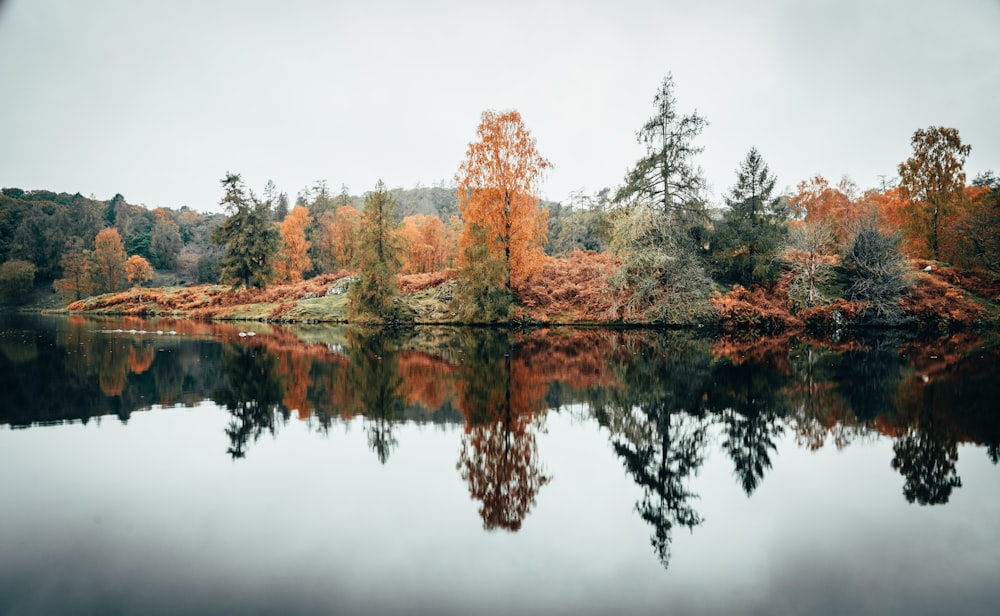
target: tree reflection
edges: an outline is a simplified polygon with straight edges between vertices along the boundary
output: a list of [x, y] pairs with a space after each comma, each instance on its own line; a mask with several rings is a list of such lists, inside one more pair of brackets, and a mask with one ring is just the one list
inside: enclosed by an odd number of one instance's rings
[[274, 434], [276, 416], [283, 393], [274, 355], [262, 349], [234, 344], [225, 344], [221, 356], [223, 365], [221, 386], [215, 391], [213, 398], [219, 404], [226, 407], [232, 416], [225, 432], [231, 442], [227, 451], [233, 459], [245, 458], [249, 442], [258, 440], [265, 431]]
[[751, 361], [737, 364], [728, 359], [716, 364], [713, 375], [716, 386], [709, 400], [710, 407], [720, 413], [723, 426], [723, 437], [722, 448], [733, 461], [735, 474], [744, 492], [749, 496], [754, 492], [772, 465], [771, 456], [777, 449], [776, 439], [783, 433], [783, 426], [779, 417], [786, 414], [787, 404], [781, 392], [788, 378], [778, 370], [775, 362], [763, 362]]
[[672, 531], [675, 525], [690, 529], [700, 524], [702, 519], [689, 502], [698, 496], [687, 487], [687, 483], [704, 462], [707, 443], [707, 419], [700, 414], [711, 378], [711, 359], [706, 342], [678, 334], [657, 334], [627, 339], [618, 368], [622, 387], [609, 397], [606, 406], [595, 409], [600, 422], [610, 430], [612, 445], [636, 483], [643, 489], [643, 497], [635, 506], [641, 517], [654, 528], [651, 543], [662, 565], [669, 568]]
[[890, 465], [905, 478], [903, 493], [908, 502], [923, 505], [946, 504], [949, 500], [953, 489], [962, 486], [961, 478], [957, 476], [956, 465], [958, 457], [957, 443], [940, 432], [934, 422], [907, 429], [906, 434], [893, 444], [894, 457]]
[[352, 330], [349, 336], [351, 342], [346, 382], [351, 384], [360, 407], [365, 417], [368, 444], [383, 465], [393, 450], [399, 445], [393, 433], [393, 426], [403, 418], [405, 403], [402, 395], [403, 381], [399, 366], [398, 336], [386, 331], [367, 332], [360, 330]]
[[472, 337], [473, 342], [465, 347], [466, 359], [460, 372], [458, 385], [461, 409], [467, 420], [457, 467], [468, 484], [471, 497], [481, 502], [480, 512], [485, 530], [501, 529], [517, 532], [534, 504], [539, 489], [551, 480], [540, 468], [536, 435], [544, 426], [541, 411], [545, 391], [544, 384], [520, 359], [510, 357], [515, 350], [506, 332], [489, 332]]

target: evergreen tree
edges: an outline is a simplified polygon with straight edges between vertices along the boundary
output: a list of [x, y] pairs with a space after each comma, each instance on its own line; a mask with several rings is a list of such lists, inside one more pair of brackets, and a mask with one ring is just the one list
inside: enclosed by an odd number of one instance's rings
[[212, 242], [227, 246], [227, 253], [221, 262], [221, 277], [223, 282], [231, 282], [234, 289], [238, 286], [264, 288], [273, 277], [274, 273], [273, 263], [279, 247], [279, 232], [271, 222], [271, 212], [268, 203], [259, 201], [252, 194], [248, 194], [239, 174], [228, 173], [221, 182], [226, 192], [220, 203], [225, 209], [228, 216], [225, 222], [212, 232]]
[[676, 99], [673, 93], [674, 84], [672, 75], [668, 73], [654, 99], [656, 112], [637, 133], [637, 141], [646, 148], [647, 154], [638, 161], [625, 178], [625, 183], [616, 193], [615, 202], [622, 204], [641, 202], [653, 206], [665, 215], [680, 213], [691, 210], [700, 213], [701, 195], [705, 184], [700, 167], [695, 166], [693, 158], [704, 150], [693, 143], [707, 125], [707, 120], [696, 113], [682, 116], [678, 113]]
[[779, 271], [776, 257], [787, 232], [787, 212], [781, 206], [781, 200], [772, 196], [776, 180], [756, 148], [752, 148], [737, 170], [737, 182], [725, 199], [729, 208], [724, 215], [724, 221], [715, 234], [714, 257], [718, 273], [724, 278], [746, 286], [759, 282], [772, 282], [777, 278]]
[[279, 223], [283, 221], [289, 212], [289, 201], [287, 193], [282, 192], [278, 195], [274, 209], [274, 221]]
[[396, 278], [400, 265], [401, 248], [393, 226], [395, 202], [380, 179], [374, 190], [366, 195], [356, 263], [359, 274], [359, 281], [349, 287], [349, 313], [352, 320], [391, 321], [399, 318], [394, 301], [398, 293]]

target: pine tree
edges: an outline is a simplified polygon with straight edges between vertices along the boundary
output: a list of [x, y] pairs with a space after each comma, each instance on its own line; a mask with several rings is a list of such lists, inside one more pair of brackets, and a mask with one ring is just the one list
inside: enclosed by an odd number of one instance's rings
[[781, 200], [772, 196], [776, 180], [756, 148], [752, 148], [737, 170], [737, 182], [725, 199], [729, 207], [724, 216], [724, 222], [717, 230], [713, 244], [715, 261], [719, 273], [722, 277], [747, 286], [760, 282], [773, 282], [778, 274], [777, 254], [787, 232], [787, 214], [781, 206]]
[[257, 201], [252, 194], [247, 195], [247, 190], [238, 174], [227, 173], [222, 183], [226, 193], [220, 203], [226, 210], [228, 217], [225, 222], [212, 232], [212, 242], [227, 246], [227, 253], [220, 263], [222, 281], [232, 283], [234, 289], [239, 286], [265, 288], [274, 275], [274, 261], [279, 245], [279, 232], [271, 222], [271, 212], [267, 202]]
[[400, 265], [401, 251], [398, 238], [393, 227], [395, 202], [380, 179], [374, 190], [366, 195], [364, 211], [355, 263], [359, 271], [359, 281], [349, 287], [349, 315], [352, 320], [367, 321], [392, 321], [400, 318], [394, 300], [398, 293], [396, 278]]

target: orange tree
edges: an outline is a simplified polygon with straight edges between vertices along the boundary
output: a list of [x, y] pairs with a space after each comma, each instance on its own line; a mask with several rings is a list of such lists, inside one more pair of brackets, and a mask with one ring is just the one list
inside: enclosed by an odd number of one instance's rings
[[[460, 210], [465, 225], [459, 240], [459, 254], [460, 282], [472, 283], [473, 288], [465, 285], [464, 299], [480, 302], [479, 306], [473, 306], [473, 313], [490, 312], [482, 302], [485, 295], [513, 296], [513, 291], [542, 263], [547, 211], [538, 211], [538, 186], [544, 170], [552, 164], [538, 153], [535, 142], [516, 111], [503, 112], [485, 111], [477, 131], [477, 139], [470, 144], [456, 177]], [[480, 288], [486, 272], [492, 275], [485, 288]]]
[[143, 283], [152, 280], [153, 276], [153, 269], [147, 260], [141, 256], [137, 255], [132, 255], [125, 261], [125, 270], [128, 280], [140, 288], [139, 299], [141, 303], [141, 287]]
[[113, 228], [107, 228], [100, 231], [95, 238], [95, 248], [90, 254], [88, 272], [93, 290], [99, 293], [119, 291], [124, 287], [126, 275], [125, 266], [127, 256], [123, 241], [117, 229]]
[[971, 150], [971, 146], [962, 143], [957, 128], [930, 127], [916, 130], [911, 139], [914, 154], [898, 166], [902, 194], [913, 202], [904, 225], [904, 233], [926, 238], [929, 257], [935, 259], [941, 258], [941, 232], [963, 201], [966, 175], [963, 170], [965, 160]]
[[312, 267], [308, 254], [311, 243], [306, 240], [305, 230], [312, 220], [305, 206], [295, 206], [279, 225], [282, 243], [275, 265], [278, 280], [292, 282], [302, 281], [303, 273]]

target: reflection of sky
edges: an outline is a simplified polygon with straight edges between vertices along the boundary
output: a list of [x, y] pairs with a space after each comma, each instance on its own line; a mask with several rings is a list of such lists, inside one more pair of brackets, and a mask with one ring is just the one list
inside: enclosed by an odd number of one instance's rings
[[883, 439], [810, 453], [785, 436], [758, 490], [748, 500], [733, 476], [732, 462], [715, 447], [690, 487], [701, 497], [693, 503], [706, 522], [692, 531], [674, 528], [671, 568], [664, 572], [649, 545], [650, 529], [632, 510], [640, 494], [596, 424], [551, 411], [538, 441], [540, 461], [553, 482], [543, 487], [519, 533], [487, 532], [457, 468], [462, 427], [406, 424], [393, 428], [400, 444], [383, 467], [368, 447], [361, 419], [322, 435], [295, 421], [251, 446], [247, 459], [233, 461], [225, 454], [228, 414], [207, 403], [196, 409], [135, 414], [125, 426], [115, 420], [0, 432], [0, 613], [78, 612], [111, 613], [612, 613], [987, 613], [1000, 602], [995, 576], [1000, 567], [1000, 511], [999, 470], [990, 464], [981, 448], [961, 447], [958, 468], [963, 483], [945, 507], [909, 506], [902, 495], [902, 477], [891, 469], [892, 441]]

